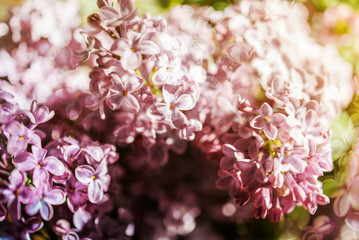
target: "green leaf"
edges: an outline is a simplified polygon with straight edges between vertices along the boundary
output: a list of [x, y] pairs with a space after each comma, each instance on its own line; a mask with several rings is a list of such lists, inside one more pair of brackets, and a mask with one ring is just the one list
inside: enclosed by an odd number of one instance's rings
[[332, 178], [328, 178], [323, 181], [323, 188], [324, 194], [331, 198], [337, 197], [339, 193], [339, 196], [341, 192], [341, 188], [342, 184], [334, 179]]

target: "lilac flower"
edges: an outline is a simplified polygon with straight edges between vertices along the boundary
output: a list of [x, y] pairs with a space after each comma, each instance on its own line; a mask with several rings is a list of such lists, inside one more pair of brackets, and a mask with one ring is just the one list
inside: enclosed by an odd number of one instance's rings
[[121, 63], [122, 67], [126, 70], [132, 70], [137, 69], [140, 65], [142, 61], [143, 55], [155, 55], [160, 53], [160, 49], [155, 42], [146, 39], [146, 36], [143, 36], [143, 34], [133, 31], [128, 31], [126, 38], [121, 38], [115, 41], [111, 47], [111, 51], [122, 57], [121, 58]]
[[192, 92], [183, 87], [176, 88], [178, 87], [171, 85], [163, 85], [163, 96], [165, 103], [157, 103], [153, 105], [148, 108], [147, 113], [152, 119], [157, 120], [169, 119], [172, 125], [176, 128], [183, 128], [187, 119], [186, 115], [181, 111], [191, 110], [195, 105], [196, 101], [194, 97]]
[[285, 115], [278, 113], [273, 113], [273, 111], [271, 107], [270, 107], [268, 103], [263, 103], [259, 110], [259, 112], [260, 116], [258, 116], [251, 121], [251, 126], [254, 128], [259, 129], [263, 129], [265, 134], [269, 139], [273, 140], [277, 137], [278, 131], [277, 127], [281, 126], [285, 121]]
[[14, 155], [17, 153], [26, 149], [28, 144], [30, 143], [40, 147], [41, 143], [41, 140], [39, 136], [31, 130], [22, 124], [18, 122], [14, 121], [9, 124], [5, 127], [4, 132], [8, 137], [8, 142], [7, 146], [9, 153]]
[[31, 105], [30, 110], [33, 115], [34, 115], [35, 119], [35, 123], [38, 124], [46, 122], [53, 118], [54, 114], [55, 114], [54, 111], [50, 111], [47, 106], [42, 104], [38, 104], [36, 100], [34, 100]]
[[26, 213], [32, 216], [39, 212], [42, 219], [46, 221], [48, 221], [52, 218], [54, 213], [52, 205], [61, 205], [65, 200], [65, 195], [63, 191], [61, 189], [57, 188], [51, 188], [49, 184], [49, 183], [46, 182], [41, 184], [36, 188], [36, 193], [32, 195], [28, 205], [26, 207]]
[[102, 200], [104, 195], [104, 191], [107, 191], [108, 183], [109, 185], [109, 178], [110, 176], [106, 173], [108, 172], [107, 167], [107, 163], [106, 161], [102, 161], [99, 165], [96, 170], [92, 167], [88, 165], [82, 165], [76, 168], [75, 173], [75, 175], [78, 180], [79, 181], [84, 184], [88, 184], [88, 195], [90, 202], [94, 203], [98, 203]]
[[44, 225], [40, 218], [32, 217], [25, 220], [23, 218], [23, 227], [22, 225], [23, 230], [21, 232], [21, 239], [28, 240], [32, 239], [31, 238], [30, 234], [34, 233], [42, 229], [43, 225]]
[[272, 81], [271, 87], [266, 90], [266, 93], [265, 93], [268, 98], [273, 100], [279, 105], [283, 107], [287, 105], [289, 102], [289, 96], [288, 98], [289, 92], [288, 94], [289, 90], [284, 86], [284, 82], [279, 76]]
[[157, 85], [171, 84], [174, 85], [178, 84], [178, 80], [181, 76], [182, 72], [180, 68], [181, 64], [180, 59], [173, 56], [169, 54], [164, 54], [158, 57], [158, 65], [157, 63], [158, 70], [153, 74], [152, 79], [153, 83]]
[[2, 194], [5, 198], [5, 200], [7, 203], [7, 207], [9, 211], [9, 213], [13, 219], [20, 220], [21, 218], [21, 205], [20, 203], [24, 204], [28, 203], [32, 194], [32, 189], [26, 186], [25, 186], [27, 178], [26, 179], [26, 174], [16, 169], [14, 169], [11, 173], [9, 177], [9, 184], [8, 184], [6, 189], [2, 190]]
[[33, 181], [35, 186], [39, 186], [42, 182], [47, 180], [49, 176], [48, 173], [49, 172], [54, 175], [59, 176], [65, 172], [65, 168], [62, 162], [55, 157], [51, 156], [45, 157], [47, 153], [47, 150], [38, 147], [34, 145], [32, 147], [32, 154], [27, 152], [22, 152], [16, 155], [14, 159], [14, 163], [17, 168], [22, 171], [28, 171], [33, 170]]
[[141, 109], [138, 101], [133, 93], [140, 89], [143, 83], [143, 79], [136, 75], [129, 76], [127, 75], [120, 77], [116, 74], [110, 74], [111, 78], [113, 79], [114, 85], [111, 89], [110, 96], [107, 97], [106, 102], [109, 107], [113, 110], [121, 108], [124, 110], [132, 113], [137, 112]]

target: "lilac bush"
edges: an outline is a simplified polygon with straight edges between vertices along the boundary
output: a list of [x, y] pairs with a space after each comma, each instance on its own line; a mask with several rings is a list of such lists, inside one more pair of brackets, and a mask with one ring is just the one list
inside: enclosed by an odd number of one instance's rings
[[[8, 41], [0, 49], [0, 106], [0, 238], [13, 239], [222, 239], [261, 237], [255, 230], [249, 232], [249, 225], [288, 223], [304, 208], [303, 216], [315, 215], [307, 226], [298, 227], [297, 232], [304, 239], [322, 239], [326, 236], [345, 235], [345, 227], [340, 234], [328, 216], [316, 214], [320, 205], [326, 205], [353, 230], [358, 231], [358, 176], [356, 135], [341, 137], [330, 129], [332, 122], [353, 98], [352, 66], [340, 58], [334, 47], [318, 45], [309, 35], [310, 27], [306, 20], [308, 12], [303, 5], [280, 0], [242, 1], [219, 12], [210, 7], [194, 8], [182, 5], [174, 6], [166, 16], [140, 15], [132, 0], [97, 0], [98, 11], [87, 16], [87, 24], [80, 25], [79, 1], [29, 0], [12, 10], [8, 24], [10, 31], [4, 39]], [[328, 182], [337, 187], [326, 196]], [[335, 198], [331, 206], [329, 197]]]

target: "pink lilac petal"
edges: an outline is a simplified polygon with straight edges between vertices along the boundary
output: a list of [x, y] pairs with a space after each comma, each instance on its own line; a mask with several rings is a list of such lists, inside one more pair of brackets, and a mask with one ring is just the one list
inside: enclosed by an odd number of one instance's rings
[[140, 106], [138, 100], [131, 94], [126, 95], [128, 96], [123, 96], [121, 100], [122, 100], [122, 108], [123, 110], [131, 113], [135, 113], [139, 112], [140, 108]]
[[62, 190], [58, 189], [52, 189], [51, 191], [47, 193], [43, 200], [52, 205], [60, 205], [65, 202], [66, 199], [65, 194]]
[[276, 127], [271, 124], [265, 124], [263, 128], [265, 135], [269, 138], [267, 139], [273, 140], [275, 139], [278, 133], [278, 129]]
[[344, 194], [335, 199], [333, 207], [334, 212], [337, 216], [341, 217], [345, 216], [349, 212], [350, 206], [348, 195], [349, 194]]
[[357, 232], [359, 231], [359, 213], [357, 212], [351, 212], [347, 217], [345, 220], [346, 225], [347, 225], [352, 229]]
[[260, 115], [263, 117], [269, 116], [273, 114], [273, 111], [269, 104], [265, 102], [266, 103], [263, 103], [259, 110]]
[[177, 109], [176, 109], [172, 112], [171, 117], [171, 122], [175, 128], [181, 129], [182, 128], [186, 126], [188, 122], [186, 115]]
[[262, 129], [265, 126], [266, 122], [263, 118], [262, 116], [258, 116], [256, 117], [251, 121], [250, 125], [254, 128], [258, 129]]

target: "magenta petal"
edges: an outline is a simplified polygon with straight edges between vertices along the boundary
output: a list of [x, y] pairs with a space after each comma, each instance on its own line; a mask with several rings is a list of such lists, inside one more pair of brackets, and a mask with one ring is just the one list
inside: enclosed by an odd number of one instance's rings
[[91, 178], [94, 174], [95, 171], [91, 166], [87, 165], [81, 165], [75, 169], [75, 175], [77, 179], [81, 182], [85, 184], [92, 182], [92, 178]]
[[345, 216], [349, 211], [350, 205], [349, 201], [348, 196], [349, 195], [345, 194], [335, 199], [333, 206], [334, 213], [338, 216], [341, 217]]
[[20, 153], [15, 155], [14, 160], [14, 165], [17, 166], [15, 167], [21, 171], [27, 171], [31, 170], [35, 168], [38, 162], [38, 161], [31, 153], [27, 152], [22, 152]]
[[357, 212], [353, 212], [348, 215], [348, 216], [345, 220], [346, 224], [355, 231], [358, 232], [359, 230], [359, 213]]
[[88, 187], [88, 195], [90, 202], [95, 203], [96, 203], [100, 202], [103, 198], [103, 184], [101, 180], [95, 180], [91, 182]]
[[54, 175], [58, 176], [62, 175], [65, 171], [65, 167], [62, 162], [55, 157], [51, 156], [49, 156], [43, 160], [43, 168], [44, 168], [48, 171]]
[[273, 111], [269, 104], [265, 102], [266, 103], [263, 103], [259, 110], [260, 115], [264, 117], [269, 116], [271, 116], [273, 112]]
[[258, 116], [254, 118], [250, 123], [250, 125], [254, 128], [258, 129], [262, 129], [266, 123], [266, 121], [260, 116]]
[[126, 95], [128, 96], [123, 96], [122, 104], [122, 108], [123, 110], [131, 113], [135, 113], [139, 112], [140, 108], [140, 106], [137, 99], [131, 94]]
[[48, 221], [53, 217], [54, 212], [52, 206], [44, 201], [41, 201], [40, 208], [40, 215], [43, 220]]
[[63, 203], [64, 203], [65, 199], [65, 194], [62, 190], [58, 189], [53, 189], [49, 192], [48, 192], [44, 198], [45, 199], [43, 200], [52, 205], [59, 205]]
[[265, 124], [264, 128], [263, 129], [265, 134], [270, 140], [274, 140], [276, 138], [278, 131], [278, 129], [274, 126], [271, 124]]
[[161, 120], [165, 119], [165, 117], [171, 113], [171, 112], [167, 104], [163, 103], [156, 103], [158, 104], [151, 105], [147, 110], [147, 115], [152, 119], [157, 120]]
[[171, 121], [174, 127], [180, 129], [184, 128], [188, 123], [187, 117], [182, 112], [177, 109], [176, 109], [172, 112], [171, 117]]

